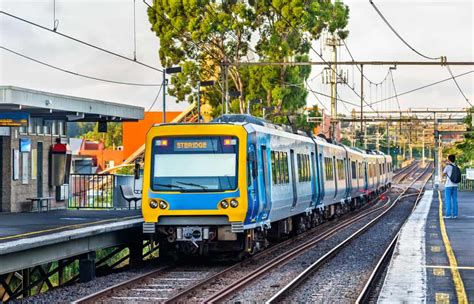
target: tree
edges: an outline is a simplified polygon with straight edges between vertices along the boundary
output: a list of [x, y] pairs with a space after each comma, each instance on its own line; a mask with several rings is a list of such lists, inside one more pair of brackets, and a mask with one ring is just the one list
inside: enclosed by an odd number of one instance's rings
[[98, 132], [98, 124], [95, 125], [94, 129], [80, 136], [82, 138], [95, 141], [99, 141], [104, 142], [106, 148], [114, 148], [122, 145], [122, 123], [115, 123], [111, 122], [107, 124], [107, 133], [102, 133]]
[[[463, 170], [468, 167], [474, 166], [474, 135], [470, 134], [471, 133], [466, 133], [462, 142], [454, 144], [455, 145], [445, 147], [443, 150], [443, 154], [447, 156], [447, 155], [452, 154], [456, 155], [456, 162], [459, 167]], [[468, 127], [467, 126], [467, 131], [473, 131], [472, 124], [472, 118], [473, 120], [472, 114], [474, 111], [474, 107], [472, 107], [469, 114], [466, 118], [465, 123]]]
[[[229, 89], [238, 91], [242, 94], [230, 104], [231, 112], [244, 113], [248, 102], [252, 101], [251, 112], [261, 114], [263, 107], [274, 122], [288, 122], [287, 117], [291, 115], [301, 115], [306, 104], [307, 91], [303, 87], [311, 71], [310, 66], [246, 66], [238, 64], [249, 55], [257, 56], [262, 61], [308, 61], [312, 41], [317, 40], [324, 29], [344, 39], [347, 35], [348, 7], [338, 1], [334, 3], [328, 0], [294, 0], [290, 1], [276, 0], [254, 0], [244, 1], [230, 0], [217, 2], [208, 0], [199, 1], [155, 0], [152, 7], [147, 10], [152, 29], [160, 39], [159, 55], [163, 66], [181, 65], [184, 72], [172, 76], [169, 93], [177, 98], [178, 102], [187, 100], [192, 103], [196, 98], [194, 91], [198, 80], [212, 79], [219, 80], [218, 85], [213, 88], [207, 88], [204, 95], [213, 107], [215, 116], [221, 111], [222, 90], [224, 83], [222, 73], [228, 66]], [[251, 41], [256, 41], [255, 51], [251, 47]]]

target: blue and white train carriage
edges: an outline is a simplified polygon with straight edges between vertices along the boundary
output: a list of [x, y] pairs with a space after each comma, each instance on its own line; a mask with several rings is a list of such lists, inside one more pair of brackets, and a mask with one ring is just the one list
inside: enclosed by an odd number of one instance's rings
[[377, 151], [364, 151], [329, 142], [322, 138], [291, 131], [288, 127], [277, 126], [248, 115], [226, 115], [209, 124], [166, 124], [153, 126], [147, 134], [145, 158], [142, 211], [144, 218], [144, 232], [155, 235], [161, 246], [185, 252], [200, 253], [237, 251], [243, 253], [252, 253], [265, 247], [269, 241], [304, 231], [330, 218], [347, 212], [390, 186], [392, 173], [391, 157]]

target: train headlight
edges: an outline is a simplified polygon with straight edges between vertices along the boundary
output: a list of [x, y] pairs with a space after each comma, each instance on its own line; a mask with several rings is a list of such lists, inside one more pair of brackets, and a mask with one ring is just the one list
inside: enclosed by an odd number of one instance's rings
[[229, 206], [229, 205], [228, 201], [224, 200], [220, 202], [220, 204], [223, 209], [227, 209]]
[[152, 209], [156, 209], [158, 206], [158, 202], [154, 200], [151, 200], [149, 204], [149, 205]]
[[160, 201], [159, 205], [160, 209], [166, 209], [168, 206], [168, 204], [164, 201]]
[[233, 198], [230, 202], [230, 206], [234, 208], [238, 207], [238, 201], [234, 199]]

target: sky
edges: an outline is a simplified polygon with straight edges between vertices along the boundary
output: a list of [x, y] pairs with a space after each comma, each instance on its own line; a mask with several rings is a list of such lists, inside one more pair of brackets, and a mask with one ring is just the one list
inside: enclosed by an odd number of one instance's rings
[[[375, 3], [392, 25], [413, 48], [430, 57], [447, 56], [448, 61], [474, 61], [474, 1], [434, 1], [412, 0], [386, 1], [376, 0]], [[161, 83], [161, 73], [128, 61], [107, 54], [0, 14], [0, 45], [34, 58], [62, 68], [87, 75], [119, 81], [153, 84]], [[142, 87], [106, 83], [74, 76], [42, 66], [0, 49], [0, 85], [10, 85], [57, 93], [141, 106], [148, 110], [157, 95], [159, 87], [152, 86]], [[56, 0], [55, 16], [59, 21], [57, 31], [83, 40], [133, 59], [134, 44], [133, 17], [134, 0]], [[407, 47], [390, 31], [367, 0], [345, 0], [350, 9], [348, 48], [356, 60], [371, 60], [406, 61], [425, 60]], [[399, 97], [400, 109], [433, 107], [442, 108], [459, 108], [468, 105], [452, 80], [432, 87]], [[141, 0], [135, 0], [136, 24], [137, 60], [160, 69], [158, 54], [159, 40], [150, 29], [145, 6]], [[392, 73], [397, 94], [449, 77], [447, 67], [398, 66]], [[49, 28], [53, 27], [53, 0], [0, 0], [0, 9]], [[392, 80], [388, 78], [383, 86], [364, 85], [366, 101], [371, 102], [394, 95]], [[310, 77], [309, 85], [312, 90], [329, 94], [329, 86], [321, 83], [321, 77], [315, 77], [321, 72], [322, 66], [314, 66]], [[470, 101], [474, 104], [474, 72], [458, 79], [459, 85]], [[374, 83], [382, 80], [387, 72], [388, 66], [364, 66], [364, 72]], [[357, 69], [350, 67], [342, 67], [348, 76], [348, 85], [360, 94], [360, 75]], [[361, 99], [347, 86], [339, 85], [338, 90], [339, 98], [359, 104]], [[399, 108], [394, 98], [373, 107], [378, 110], [392, 110]], [[319, 96], [319, 101], [310, 93], [307, 99], [308, 105], [322, 103], [329, 109], [329, 98]], [[168, 96], [167, 110], [182, 110], [188, 106], [184, 103], [178, 104]], [[474, 70], [474, 66], [451, 66], [453, 73], [457, 74]], [[348, 113], [355, 107], [338, 102], [338, 112]], [[339, 60], [351, 60], [343, 45], [339, 50]], [[161, 94], [153, 109], [161, 110]], [[315, 41], [312, 46], [319, 51], [321, 46], [320, 41]], [[310, 60], [319, 61], [317, 55], [311, 51]], [[325, 59], [330, 60], [330, 53], [323, 49]]]

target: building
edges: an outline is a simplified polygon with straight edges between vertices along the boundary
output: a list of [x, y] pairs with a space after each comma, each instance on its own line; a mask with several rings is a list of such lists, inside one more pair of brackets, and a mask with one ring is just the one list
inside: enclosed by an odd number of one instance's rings
[[[123, 150], [123, 155], [124, 159], [126, 159], [141, 147], [145, 143], [146, 135], [148, 131], [154, 124], [158, 123], [162, 123], [162, 112], [145, 112], [143, 120], [136, 122], [127, 122], [123, 123], [123, 136], [122, 140]], [[171, 122], [183, 112], [166, 112], [166, 122]]]
[[1, 161], [0, 166], [0, 208], [1, 212], [12, 212], [31, 211], [35, 208], [29, 198], [50, 196], [54, 198], [52, 202], [52, 208], [65, 208], [67, 198], [67, 187], [52, 185], [52, 178], [57, 174], [52, 163], [51, 146], [56, 142], [69, 143], [66, 135], [67, 123], [73, 121], [88, 121], [100, 123], [134, 121], [143, 119], [144, 109], [136, 106], [131, 106], [98, 100], [75, 97], [9, 86], [0, 86], [0, 157]]

